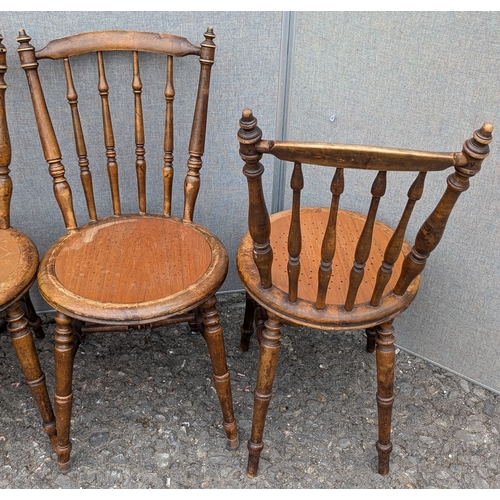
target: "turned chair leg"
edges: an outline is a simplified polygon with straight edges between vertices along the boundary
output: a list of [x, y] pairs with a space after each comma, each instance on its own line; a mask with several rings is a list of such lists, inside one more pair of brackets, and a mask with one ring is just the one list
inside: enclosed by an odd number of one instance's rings
[[6, 319], [11, 341], [18, 358], [28, 386], [31, 392], [43, 421], [43, 429], [48, 436], [54, 450], [56, 446], [56, 425], [55, 418], [48, 393], [45, 379], [45, 375], [42, 370], [37, 355], [33, 337], [28, 326], [28, 321], [21, 308], [19, 301], [7, 308]]
[[68, 471], [70, 467], [69, 465], [71, 449], [70, 434], [70, 423], [73, 397], [72, 390], [73, 358], [74, 359], [75, 348], [73, 334], [72, 319], [62, 313], [57, 312], [55, 316], [56, 327], [55, 328], [55, 345], [54, 349], [55, 367], [55, 382], [56, 386], [55, 395], [55, 407], [57, 431], [57, 439], [56, 452], [58, 456], [58, 462], [60, 470], [64, 473]]
[[250, 339], [254, 332], [253, 323], [254, 325], [254, 319], [255, 309], [257, 305], [255, 301], [254, 301], [247, 292], [246, 297], [246, 303], [245, 307], [244, 320], [243, 324], [240, 329], [241, 334], [240, 347], [240, 351], [248, 351], [249, 347]]
[[219, 314], [216, 308], [216, 297], [212, 297], [202, 305], [203, 323], [203, 336], [208, 347], [213, 369], [213, 378], [217, 394], [219, 398], [223, 416], [223, 427], [227, 437], [226, 448], [230, 450], [236, 450], [239, 446], [237, 423], [234, 417], [232, 396], [229, 371], [227, 367], [223, 334]]
[[29, 325], [33, 332], [36, 338], [42, 340], [45, 336], [40, 317], [37, 315], [30, 297], [29, 291], [22, 299], [26, 307], [26, 316], [29, 322]]
[[392, 411], [394, 400], [394, 376], [395, 364], [394, 329], [392, 325], [392, 320], [376, 327], [377, 336], [376, 341], [377, 346], [376, 351], [377, 377], [377, 397], [379, 438], [376, 446], [378, 454], [378, 473], [386, 476], [389, 472], [389, 460], [392, 449], [392, 444], [390, 440]]
[[255, 313], [254, 315], [255, 319], [256, 331], [256, 335], [259, 345], [261, 344], [263, 337], [263, 332], [265, 328], [265, 322], [268, 318], [267, 312], [261, 305], [257, 305], [255, 309]]
[[376, 329], [374, 328], [368, 328], [365, 330], [367, 339], [366, 348], [367, 352], [371, 353], [375, 352], [376, 342]]
[[268, 409], [272, 393], [272, 388], [280, 350], [280, 340], [282, 336], [280, 332], [282, 326], [279, 318], [273, 314], [269, 313], [263, 332], [262, 342], [260, 344], [260, 354], [258, 368], [256, 388], [254, 394], [254, 407], [251, 436], [248, 442], [248, 450], [249, 452], [247, 470], [247, 476], [251, 478], [255, 477], [257, 473], [260, 456], [264, 446], [262, 439]]

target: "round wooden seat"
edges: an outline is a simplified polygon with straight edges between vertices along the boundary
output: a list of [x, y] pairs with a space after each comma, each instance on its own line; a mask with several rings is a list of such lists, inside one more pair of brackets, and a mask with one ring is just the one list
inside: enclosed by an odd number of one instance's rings
[[29, 238], [21, 232], [13, 228], [1, 230], [0, 249], [0, 310], [6, 309], [12, 302], [17, 300], [26, 293], [33, 283], [35, 279], [39, 260], [38, 252], [35, 246]]
[[253, 298], [270, 310], [291, 322], [311, 327], [340, 330], [345, 329], [365, 328], [380, 323], [381, 319], [396, 315], [410, 303], [416, 294], [420, 280], [418, 277], [402, 297], [395, 296], [392, 292], [399, 276], [404, 257], [412, 248], [405, 240], [401, 253], [394, 266], [392, 275], [385, 289], [380, 306], [376, 308], [369, 304], [379, 269], [384, 257], [385, 249], [394, 230], [379, 221], [375, 222], [371, 252], [365, 267], [363, 280], [358, 291], [353, 311], [349, 312], [344, 308], [355, 251], [366, 217], [355, 212], [339, 210], [338, 219], [338, 235], [335, 255], [332, 265], [332, 276], [328, 289], [325, 308], [319, 311], [315, 305], [318, 283], [318, 271], [321, 260], [321, 247], [328, 220], [329, 209], [315, 208], [301, 208], [302, 247], [300, 258], [301, 269], [298, 287], [298, 300], [292, 304], [288, 299], [288, 232], [292, 215], [291, 210], [277, 213], [271, 216], [271, 233], [270, 240], [273, 253], [272, 281], [274, 285], [269, 289], [262, 288], [258, 271], [253, 259], [253, 243], [249, 233], [244, 236], [237, 253], [238, 271], [245, 287]]
[[167, 218], [155, 215], [129, 215], [118, 217], [110, 217], [82, 227], [78, 231], [63, 237], [51, 247], [42, 260], [38, 277], [40, 290], [45, 300], [55, 308], [79, 319], [91, 319], [104, 323], [110, 323], [127, 321], [132, 324], [153, 319], [157, 320], [195, 308], [203, 302], [221, 286], [227, 272], [228, 264], [227, 254], [221, 242], [200, 225], [173, 217]]

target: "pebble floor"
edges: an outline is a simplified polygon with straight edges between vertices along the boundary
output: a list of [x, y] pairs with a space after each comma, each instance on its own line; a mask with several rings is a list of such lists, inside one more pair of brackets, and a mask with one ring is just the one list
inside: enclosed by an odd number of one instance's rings
[[[92, 334], [76, 354], [73, 381], [72, 448], [71, 471], [65, 475], [59, 472], [57, 460], [41, 428], [40, 419], [5, 331], [0, 337], [0, 488], [63, 489], [73, 488], [230, 489], [308, 488], [323, 489], [421, 489], [425, 488], [500, 489], [500, 396], [399, 349], [396, 358], [396, 397], [393, 416], [391, 471], [385, 478], [376, 473], [377, 416], [375, 398], [375, 355], [366, 352], [364, 332], [332, 333], [284, 326], [282, 346], [264, 437], [265, 445], [257, 478], [246, 477], [247, 442], [250, 432], [258, 349], [254, 338], [248, 352], [239, 351], [239, 328], [244, 312], [244, 294], [220, 294], [218, 298], [241, 444], [237, 451], [226, 451], [220, 408], [211, 377], [211, 367], [206, 346], [201, 336], [190, 333], [186, 325], [124, 333]], [[36, 344], [51, 394], [53, 390], [53, 316], [43, 315], [46, 338]]]

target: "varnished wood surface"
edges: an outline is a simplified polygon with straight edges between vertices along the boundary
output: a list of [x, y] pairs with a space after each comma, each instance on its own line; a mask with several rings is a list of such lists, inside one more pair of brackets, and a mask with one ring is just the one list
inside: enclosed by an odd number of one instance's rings
[[90, 318], [105, 323], [129, 322], [135, 324], [151, 319], [160, 319], [197, 307], [220, 287], [226, 276], [228, 267], [228, 257], [225, 248], [217, 238], [201, 226], [174, 217], [127, 215], [117, 219], [112, 217], [84, 226], [74, 233], [62, 238], [47, 251], [41, 263], [38, 278], [42, 296], [56, 309], [83, 320]]
[[344, 210], [338, 212], [338, 226], [337, 247], [332, 264], [332, 275], [328, 288], [324, 310], [318, 310], [315, 305], [318, 283], [318, 270], [320, 262], [322, 241], [328, 220], [329, 212], [327, 208], [310, 207], [301, 209], [302, 235], [301, 270], [298, 287], [298, 300], [292, 307], [288, 306], [288, 283], [287, 264], [288, 260], [287, 237], [291, 214], [291, 210], [271, 215], [271, 235], [270, 240], [274, 258], [272, 270], [273, 287], [265, 291], [260, 285], [259, 274], [253, 258], [253, 245], [249, 232], [243, 237], [237, 255], [237, 265], [240, 278], [244, 286], [252, 296], [266, 307], [293, 323], [308, 326], [342, 330], [357, 328], [365, 328], [378, 322], [380, 317], [390, 318], [409, 305], [416, 294], [420, 279], [416, 279], [406, 295], [399, 298], [390, 293], [399, 276], [404, 256], [410, 252], [411, 246], [405, 240], [402, 252], [396, 262], [379, 309], [371, 307], [369, 303], [377, 277], [378, 270], [383, 260], [385, 249], [393, 233], [392, 229], [378, 221], [374, 227], [373, 244], [368, 258], [363, 280], [358, 291], [354, 311], [345, 311], [344, 304], [349, 285], [349, 277], [354, 257], [357, 242], [366, 218], [361, 214]]
[[[237, 255], [237, 269], [247, 293], [246, 310], [242, 327], [240, 347], [246, 351], [255, 325], [260, 346], [251, 435], [248, 445], [247, 476], [256, 477], [260, 455], [264, 447], [263, 434], [280, 347], [282, 323], [297, 324], [320, 329], [343, 330], [366, 328], [367, 332], [367, 351], [376, 350], [377, 374], [378, 440], [376, 446], [378, 454], [378, 472], [383, 475], [389, 474], [389, 458], [392, 450], [391, 435], [391, 418], [394, 399], [395, 343], [393, 320], [411, 303], [417, 292], [422, 271], [429, 256], [441, 240], [450, 214], [460, 194], [469, 188], [469, 179], [478, 173], [484, 159], [488, 157], [493, 128], [492, 124], [486, 123], [465, 142], [460, 153], [437, 153], [355, 145], [293, 142], [262, 140], [262, 133], [251, 110], [243, 109], [238, 136], [241, 157], [245, 164], [243, 170], [248, 186], [248, 232], [242, 239]], [[291, 184], [293, 192], [292, 210], [275, 214], [269, 217], [263, 193], [262, 178], [264, 167], [260, 160], [265, 153], [295, 164]], [[419, 172], [407, 194], [407, 202], [395, 231], [376, 220], [378, 205], [386, 190], [387, 171]], [[417, 234], [413, 248], [403, 239], [415, 204], [422, 196], [426, 173], [453, 167], [455, 171], [448, 176], [446, 190]], [[300, 195], [303, 163], [336, 168], [330, 190], [332, 194], [330, 210], [318, 207], [300, 209]], [[338, 211], [340, 196], [344, 189], [343, 172], [347, 168], [378, 171], [372, 186], [370, 206], [367, 215]]]
[[10, 228], [5, 230], [0, 230], [0, 304], [4, 305], [18, 297], [31, 285], [35, 278], [38, 265], [38, 252], [35, 246], [29, 238], [21, 232], [14, 228]]
[[307, 143], [261, 140], [255, 150], [261, 153], [270, 153], [282, 160], [292, 162], [296, 161], [307, 164], [335, 167], [369, 170], [402, 171], [440, 171], [456, 165], [463, 165], [467, 163], [467, 158], [461, 153], [433, 153], [421, 151], [358, 145], [321, 143]]
[[[221, 326], [215, 296], [228, 272], [228, 255], [222, 243], [206, 229], [192, 222], [197, 198], [201, 186], [199, 173], [203, 163], [211, 69], [214, 62], [215, 45], [213, 29], [209, 26], [199, 47], [176, 35], [130, 31], [114, 31], [83, 33], [50, 41], [44, 49], [36, 51], [29, 36], [21, 29], [18, 39], [18, 54], [27, 78], [43, 152], [53, 183], [53, 190], [68, 232], [47, 251], [39, 265], [38, 282], [41, 295], [55, 310], [55, 406], [57, 417], [57, 441], [55, 445], [60, 471], [67, 472], [70, 466], [73, 357], [78, 337], [86, 331], [111, 331], [110, 325], [120, 328], [147, 324], [153, 326], [186, 322], [203, 336], [211, 357], [214, 382], [221, 407], [227, 448], [236, 449], [239, 444]], [[96, 209], [96, 196], [83, 125], [80, 117], [77, 87], [82, 84], [72, 70], [69, 58], [90, 52], [96, 52], [97, 78], [94, 89], [101, 103], [101, 115], [95, 118], [102, 123], [104, 155], [96, 165], [106, 165], [114, 216], [100, 219]], [[87, 225], [78, 225], [73, 206], [73, 192], [66, 178], [66, 171], [39, 74], [50, 61], [39, 63], [43, 59], [63, 59], [66, 95], [72, 118], [77, 160], [90, 221]], [[174, 167], [174, 57], [197, 56], [199, 75], [188, 152], [187, 171], [185, 175], [183, 219], [170, 216]], [[151, 173], [164, 187], [163, 214], [151, 215], [147, 205], [147, 139], [144, 125], [147, 120], [142, 103], [143, 84], [140, 69], [141, 52], [155, 52], [166, 58], [167, 75], [159, 75], [152, 83], [161, 85], [165, 99], [157, 105], [165, 106], [165, 128], [158, 131], [164, 142], [163, 158], [151, 159], [155, 166], [163, 164], [163, 169], [153, 169]], [[134, 119], [129, 123], [113, 121], [115, 109], [127, 101], [114, 102], [112, 96], [118, 83], [106, 77], [106, 68], [113, 51], [130, 50], [130, 65], [123, 67], [125, 81], [130, 82]], [[116, 151], [115, 131], [128, 137], [135, 146], [134, 154], [123, 162], [134, 164], [137, 182], [137, 214], [122, 214], [122, 195], [119, 188], [121, 176], [127, 173], [122, 169], [120, 152]]]
[[[17, 356], [28, 387], [38, 408], [43, 424], [43, 429], [48, 436], [54, 450], [56, 443], [56, 429], [55, 418], [48, 393], [44, 374], [40, 365], [33, 336], [43, 340], [44, 334], [40, 319], [34, 309], [28, 292], [35, 280], [38, 264], [38, 252], [32, 241], [24, 234], [10, 226], [10, 207], [13, 185], [10, 175], [11, 145], [6, 113], [5, 96], [7, 86], [4, 77], [7, 70], [6, 57], [6, 47], [1, 43], [3, 38], [0, 34], [0, 316], [6, 320], [11, 342]], [[22, 448], [23, 443], [11, 443], [15, 447]]]
[[43, 48], [35, 52], [38, 59], [48, 58], [53, 59], [60, 59], [85, 53], [100, 51], [115, 50], [144, 51], [158, 53], [165, 53], [180, 57], [187, 55], [199, 55], [200, 47], [193, 45], [184, 37], [168, 34], [136, 31], [114, 30], [84, 33], [56, 39], [51, 41]]

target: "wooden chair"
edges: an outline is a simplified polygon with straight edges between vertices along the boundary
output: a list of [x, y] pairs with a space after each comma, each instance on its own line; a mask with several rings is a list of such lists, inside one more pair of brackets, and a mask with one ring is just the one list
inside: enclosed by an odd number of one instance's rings
[[10, 177], [11, 147], [6, 115], [5, 100], [6, 85], [4, 77], [7, 70], [5, 46], [1, 43], [3, 38], [0, 34], [0, 316], [6, 320], [12, 344], [15, 350], [25, 377], [43, 421], [43, 427], [54, 447], [56, 430], [55, 419], [46, 386], [45, 376], [40, 365], [31, 329], [38, 339], [44, 339], [44, 334], [40, 319], [36, 313], [30, 298], [29, 291], [35, 280], [39, 260], [37, 249], [31, 240], [24, 234], [10, 225], [10, 205], [12, 194], [12, 181]]
[[[243, 237], [237, 253], [237, 269], [247, 293], [247, 305], [242, 329], [241, 350], [247, 350], [255, 321], [260, 342], [260, 355], [254, 401], [254, 410], [247, 471], [249, 478], [256, 475], [263, 445], [262, 436], [279, 354], [282, 323], [335, 331], [367, 329], [367, 351], [373, 351], [376, 343], [379, 438], [376, 446], [378, 453], [378, 472], [385, 476], [389, 471], [391, 416], [394, 398], [394, 383], [395, 343], [393, 321], [415, 298], [426, 261], [441, 239], [450, 213], [460, 194], [469, 188], [469, 178], [477, 173], [488, 154], [493, 126], [487, 122], [465, 142], [461, 153], [436, 153], [354, 145], [291, 142], [264, 140], [251, 110], [244, 109], [239, 129], [240, 155], [245, 163], [243, 171], [248, 180], [249, 200], [249, 232]], [[260, 161], [264, 153], [294, 163], [291, 184], [293, 192], [292, 209], [269, 216], [264, 199], [261, 177], [265, 169]], [[455, 169], [449, 176], [444, 194], [419, 231], [413, 247], [404, 239], [407, 225], [416, 202], [421, 198], [427, 173], [451, 168]], [[376, 219], [377, 209], [386, 188], [387, 172], [406, 172], [415, 176], [400, 220], [395, 231]], [[300, 208], [300, 194], [303, 186], [302, 163], [335, 168], [330, 190], [332, 194], [330, 208]], [[377, 170], [371, 190], [371, 202], [367, 216], [339, 208], [339, 200], [344, 188], [344, 169]]]
[[[200, 46], [195, 46], [183, 37], [167, 34], [130, 31], [109, 31], [84, 33], [53, 40], [36, 52], [24, 30], [20, 31], [18, 53], [27, 77], [43, 151], [53, 180], [54, 193], [61, 210], [67, 231], [47, 252], [40, 263], [38, 282], [42, 297], [56, 310], [55, 347], [55, 410], [57, 418], [57, 451], [60, 470], [68, 471], [70, 455], [70, 417], [72, 405], [72, 370], [75, 344], [74, 331], [83, 322], [82, 332], [109, 331], [143, 325], [157, 326], [186, 322], [199, 329], [207, 344], [213, 367], [213, 375], [222, 410], [228, 449], [238, 447], [237, 425], [234, 418], [231, 390], [222, 331], [215, 295], [227, 275], [228, 255], [222, 243], [205, 228], [192, 221], [200, 183], [200, 172], [204, 150], [210, 75], [215, 49], [213, 29], [209, 27]], [[122, 214], [118, 177], [118, 167], [109, 95], [111, 91], [106, 77], [105, 62], [117, 55], [115, 51], [130, 51], [130, 95], [133, 103], [130, 142], [135, 141], [135, 156], [128, 160], [137, 173], [138, 213]], [[111, 193], [112, 215], [98, 218], [90, 164], [78, 103], [78, 95], [70, 62], [87, 53], [96, 53], [96, 98], [101, 101], [106, 165]], [[166, 76], [154, 80], [162, 83], [160, 92], [166, 103], [165, 129], [160, 133], [164, 146], [163, 169], [152, 173], [163, 185], [163, 214], [148, 213], [146, 201], [145, 119], [143, 115], [142, 81], [139, 63], [141, 52], [160, 54], [166, 65]], [[38, 72], [39, 62], [43, 59], [60, 60], [67, 84], [67, 98], [72, 119], [77, 159], [90, 222], [79, 226], [76, 221], [71, 192], [65, 173], [58, 141], [52, 124]], [[182, 218], [171, 215], [173, 176], [174, 58], [197, 56], [200, 66], [184, 188], [184, 209]], [[94, 58], [85, 55], [80, 66]], [[119, 123], [120, 130], [125, 134], [126, 123]]]

